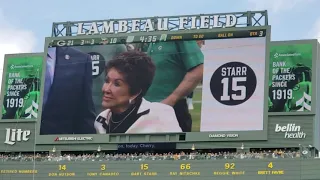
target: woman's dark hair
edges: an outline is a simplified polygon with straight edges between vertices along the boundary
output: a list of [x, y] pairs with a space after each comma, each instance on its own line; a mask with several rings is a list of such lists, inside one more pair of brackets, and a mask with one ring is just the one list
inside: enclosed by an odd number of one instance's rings
[[111, 60], [106, 64], [106, 72], [107, 74], [110, 69], [114, 68], [121, 73], [124, 77], [129, 86], [129, 91], [131, 95], [137, 94], [141, 91], [140, 97], [144, 96], [151, 85], [152, 83], [156, 68], [150, 57], [145, 54], [145, 53], [137, 51], [130, 51], [128, 52], [124, 52], [118, 55]]

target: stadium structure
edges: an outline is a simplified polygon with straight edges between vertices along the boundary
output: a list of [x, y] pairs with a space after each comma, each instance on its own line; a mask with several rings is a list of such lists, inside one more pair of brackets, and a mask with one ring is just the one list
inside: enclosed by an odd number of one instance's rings
[[[281, 41], [270, 41], [272, 27], [268, 22], [267, 10], [225, 13], [101, 20], [57, 22], [53, 23], [51, 36], [45, 39], [44, 52], [25, 54], [9, 54], [5, 55], [1, 94], [2, 111], [0, 123], [0, 180], [32, 179], [103, 179], [107, 178], [124, 179], [211, 179], [254, 180], [259, 179], [286, 180], [320, 180], [319, 159], [320, 140], [319, 102], [318, 75], [320, 71], [319, 54], [320, 46], [316, 39]], [[136, 113], [137, 117], [132, 123], [126, 121], [120, 130], [110, 128], [113, 121], [104, 113], [114, 111], [106, 109], [100, 101], [105, 101], [100, 88], [109, 82], [106, 78], [106, 66], [112, 60], [131, 54], [140, 54], [139, 58], [150, 57], [155, 66], [155, 76]], [[186, 77], [194, 72], [201, 72], [200, 81], [193, 80], [185, 84], [192, 91], [192, 96], [184, 94], [171, 106], [163, 105], [156, 94], [176, 93], [172, 87], [179, 88], [173, 83], [185, 81]], [[135, 85], [142, 86], [146, 76], [133, 80]], [[185, 103], [179, 111], [192, 116], [181, 116], [177, 109], [178, 102]], [[142, 111], [142, 104], [146, 101], [154, 105]], [[185, 112], [187, 103], [192, 106]]]

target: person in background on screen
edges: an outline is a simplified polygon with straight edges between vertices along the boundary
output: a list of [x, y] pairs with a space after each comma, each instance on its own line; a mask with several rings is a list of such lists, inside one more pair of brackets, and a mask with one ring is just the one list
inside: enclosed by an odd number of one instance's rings
[[41, 135], [61, 134], [94, 134], [95, 130], [93, 124], [96, 116], [94, 112], [94, 106], [92, 96], [92, 61], [89, 55], [71, 47], [60, 47], [56, 48], [49, 48], [47, 54], [44, 86], [43, 99], [43, 108], [41, 117], [40, 132]]
[[97, 134], [122, 133], [145, 133], [178, 132], [182, 132], [172, 107], [168, 105], [160, 103], [151, 103], [143, 98], [151, 84], [155, 73], [155, 66], [150, 58], [145, 53], [137, 51], [128, 51], [120, 54], [106, 64], [106, 79], [102, 89], [103, 96], [102, 101], [102, 105], [105, 110], [98, 115], [94, 123]]
[[[187, 100], [188, 108], [189, 110], [193, 110], [194, 109], [193, 102], [193, 96], [194, 92], [193, 91], [187, 96]], [[205, 41], [203, 40], [198, 40], [197, 43], [200, 49], [201, 49], [204, 44], [205, 46]]]
[[204, 56], [196, 41], [178, 41], [176, 42], [164, 42], [150, 43], [147, 53], [156, 65], [156, 70], [154, 79], [150, 88], [144, 98], [149, 101], [154, 102], [160, 102], [168, 105], [174, 108], [180, 126], [184, 132], [191, 132], [192, 128], [192, 119], [187, 105], [186, 98], [196, 87], [201, 82], [203, 74], [203, 68]]

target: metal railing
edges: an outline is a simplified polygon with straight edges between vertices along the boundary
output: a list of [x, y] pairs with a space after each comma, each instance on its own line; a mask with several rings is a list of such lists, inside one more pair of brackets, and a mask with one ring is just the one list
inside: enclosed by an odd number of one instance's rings
[[72, 154], [58, 155], [53, 154], [43, 155], [38, 154], [34, 156], [32, 155], [22, 155], [12, 156], [0, 155], [0, 162], [17, 161], [22, 161], [26, 162], [31, 161], [77, 161], [140, 161], [153, 160], [157, 161], [168, 160], [207, 160], [240, 159], [264, 159], [299, 158], [310, 158], [310, 156], [305, 156], [300, 154], [300, 152], [275, 152], [239, 153], [206, 153], [202, 154], [198, 153], [182, 154], [170, 154], [172, 153], [164, 154], [108, 154], [102, 152], [94, 154], [88, 154], [76, 155]]

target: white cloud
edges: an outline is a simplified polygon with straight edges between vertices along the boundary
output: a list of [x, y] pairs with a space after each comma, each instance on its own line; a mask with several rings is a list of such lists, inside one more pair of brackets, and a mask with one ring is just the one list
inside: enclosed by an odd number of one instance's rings
[[[5, 54], [26, 53], [32, 52], [33, 48], [35, 47], [36, 39], [35, 35], [30, 31], [24, 29], [20, 29], [11, 24], [6, 20], [4, 15], [3, 14], [0, 9], [0, 76], [2, 76], [3, 64], [4, 56]], [[1, 83], [2, 77], [1, 79], [0, 77], [0, 85]]]
[[308, 37], [306, 38], [314, 38], [318, 39], [318, 42], [320, 42], [320, 16], [316, 21], [311, 29], [308, 34]]
[[287, 11], [292, 9], [302, 4], [306, 4], [314, 1], [316, 0], [247, 0], [250, 5], [255, 10], [267, 10], [271, 13], [277, 13], [283, 11]]

